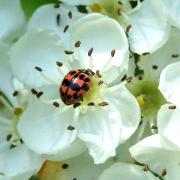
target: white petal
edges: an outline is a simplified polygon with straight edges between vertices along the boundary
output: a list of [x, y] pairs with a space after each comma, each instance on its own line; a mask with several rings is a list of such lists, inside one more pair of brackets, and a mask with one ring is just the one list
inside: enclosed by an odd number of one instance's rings
[[95, 1], [93, 0], [70, 0], [72, 1], [67, 0], [63, 0], [61, 1], [70, 5], [89, 5], [93, 3]]
[[174, 1], [168, 0], [164, 0], [164, 2], [165, 4], [170, 17], [170, 23], [173, 23], [171, 24], [177, 27], [180, 27], [180, 15], [179, 11], [180, 5], [180, 1], [178, 0], [172, 0]]
[[[155, 79], [159, 78], [161, 72], [167, 65], [175, 62], [180, 61], [180, 49], [178, 48], [180, 44], [180, 30], [174, 28], [171, 30], [171, 34], [169, 38], [169, 39], [165, 45], [164, 45], [159, 49], [153, 53], [149, 55], [143, 56], [141, 56], [141, 58], [137, 65], [141, 66], [139, 67], [144, 70], [144, 74], [148, 79], [151, 78]], [[158, 69], [152, 69], [153, 65], [159, 66], [158, 67]]]
[[179, 95], [180, 89], [180, 74], [179, 76], [180, 70], [180, 62], [179, 62], [168, 65], [164, 70], [163, 70], [160, 76], [160, 79], [159, 88], [162, 93], [166, 99], [168, 101], [172, 103], [173, 103], [179, 107], [180, 107], [180, 93]]
[[36, 154], [31, 151], [24, 145], [20, 145], [12, 149], [6, 150], [8, 151], [1, 152], [0, 157], [0, 171], [5, 174], [4, 178], [16, 180], [22, 180], [30, 178], [32, 175], [38, 171], [43, 161], [42, 160], [40, 156]]
[[[64, 43], [68, 44], [69, 40], [68, 41], [69, 32], [68, 34], [69, 29], [74, 21], [83, 16], [83, 14], [78, 12], [76, 8], [74, 7], [63, 4], [60, 4], [58, 8], [53, 4], [48, 4], [42, 6], [35, 11], [30, 20], [28, 26], [28, 30], [34, 29], [38, 29], [40, 28], [45, 29], [49, 29], [56, 32], [60, 36]], [[68, 25], [69, 26], [66, 33], [65, 31], [64, 33], [64, 28]]]
[[[76, 58], [79, 60], [82, 67], [90, 68], [90, 69], [103, 71], [103, 74], [106, 80], [111, 82], [120, 76], [122, 72], [127, 69], [128, 61], [128, 44], [126, 36], [123, 30], [119, 24], [113, 19], [103, 15], [95, 13], [92, 13], [82, 18], [75, 23], [72, 29], [71, 35], [72, 47], [76, 41], [80, 41], [81, 45], [77, 54]], [[93, 51], [91, 57], [88, 56], [88, 53], [91, 48], [93, 48]], [[115, 54], [112, 58], [111, 55], [112, 50], [115, 50]], [[92, 68], [91, 66], [92, 63]]]
[[169, 109], [170, 106], [172, 106], [168, 104], [161, 107], [160, 111], [158, 113], [158, 127], [160, 135], [162, 135], [166, 138], [171, 142], [173, 143], [180, 148], [180, 141], [179, 143], [180, 134], [179, 130], [180, 126], [180, 110], [179, 108], [173, 109]]
[[115, 156], [115, 150], [118, 145], [122, 143], [132, 135], [136, 129], [139, 123], [140, 119], [140, 112], [139, 107], [133, 96], [129, 93], [125, 87], [120, 85], [111, 89], [111, 90], [104, 100], [110, 104], [105, 107], [96, 107], [96, 109], [89, 110], [84, 116], [80, 117], [78, 124], [78, 132], [80, 139], [86, 142], [88, 149], [89, 147], [89, 152], [94, 159], [96, 164], [103, 162], [110, 157]]
[[136, 161], [147, 164], [152, 171], [159, 174], [160, 176], [165, 170], [167, 174], [164, 177], [164, 178], [169, 179], [178, 180], [180, 176], [179, 166], [180, 158], [180, 153], [179, 151], [175, 151], [167, 150], [162, 146], [161, 140], [159, 135], [154, 135], [144, 139], [135, 145], [130, 148], [130, 150], [132, 157], [134, 157]]
[[44, 79], [40, 74], [41, 73], [36, 70], [35, 69], [36, 66], [42, 68], [43, 70], [43, 74], [44, 74], [53, 81], [57, 82], [57, 83], [61, 82], [61, 81], [64, 76], [64, 75], [58, 73], [56, 63], [58, 61], [63, 61], [64, 57], [64, 53], [62, 48], [61, 45], [61, 40], [60, 40], [58, 35], [51, 31], [47, 30], [38, 30], [36, 31], [30, 31], [28, 32], [23, 36], [21, 38], [13, 47], [11, 51], [10, 60], [11, 60], [12, 70], [19, 80], [26, 84], [32, 86], [30, 87], [35, 87], [52, 83]]
[[[132, 27], [129, 33], [129, 37], [130, 45], [132, 51], [137, 53], [140, 54], [147, 52], [153, 52], [159, 48], [167, 41], [169, 33], [169, 29], [170, 25], [167, 22], [166, 13], [164, 5], [161, 1], [162, 0], [147, 0], [142, 3], [142, 7], [137, 11], [130, 16]], [[161, 10], [159, 10], [159, 7], [161, 7]]]
[[126, 180], [159, 180], [149, 172], [147, 172], [143, 171], [142, 167], [140, 166], [124, 163], [116, 163], [109, 168], [104, 171], [98, 180], [111, 180], [109, 179], [117, 180], [121, 179]]
[[65, 149], [68, 146], [75, 140], [76, 136], [76, 129], [72, 131], [67, 129], [67, 127], [72, 124], [71, 123], [73, 119], [73, 110], [69, 109], [64, 112], [60, 112], [63, 111], [63, 107], [61, 105], [59, 108], [52, 105], [42, 104], [44, 103], [36, 102], [38, 103], [31, 104], [22, 115], [19, 121], [18, 126], [18, 131], [20, 135], [29, 148], [40, 154], [56, 154], [61, 150]]
[[12, 40], [18, 36], [22, 31], [22, 28], [25, 22], [25, 19], [24, 14], [22, 10], [20, 5], [20, 1], [18, 0], [0, 0], [0, 37], [1, 40], [5, 40], [7, 41]]

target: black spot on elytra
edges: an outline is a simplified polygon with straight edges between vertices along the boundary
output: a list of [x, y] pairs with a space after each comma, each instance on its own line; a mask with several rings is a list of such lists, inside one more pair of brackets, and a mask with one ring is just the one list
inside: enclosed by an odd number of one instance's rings
[[65, 94], [65, 93], [61, 91], [61, 96], [63, 96], [64, 98]]
[[81, 74], [79, 77], [80, 80], [83, 80], [85, 76], [86, 75]]
[[76, 71], [73, 71], [69, 74], [74, 75], [76, 74]]
[[89, 89], [89, 86], [85, 83], [84, 85], [83, 83], [82, 89], [86, 91], [90, 90]]
[[71, 84], [70, 84], [69, 88], [75, 91], [79, 91], [81, 88], [77, 83], [73, 83]]
[[68, 100], [72, 98], [70, 97], [72, 96], [68, 95], [66, 97]]
[[69, 86], [70, 83], [68, 79], [64, 79], [62, 84], [65, 86]]
[[91, 80], [89, 78], [85, 78], [84, 80], [85, 82], [89, 82]]

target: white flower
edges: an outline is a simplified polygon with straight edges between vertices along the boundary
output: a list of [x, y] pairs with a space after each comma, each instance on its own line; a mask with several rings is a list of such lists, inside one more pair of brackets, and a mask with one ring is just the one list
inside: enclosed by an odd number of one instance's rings
[[[37, 172], [42, 164], [42, 160], [40, 156], [30, 150], [23, 142], [17, 130], [16, 126], [21, 117], [21, 114], [23, 111], [24, 106], [20, 103], [24, 103], [24, 98], [27, 91], [21, 89], [23, 87], [19, 86], [15, 88], [13, 85], [13, 76], [10, 69], [9, 62], [9, 58], [7, 53], [9, 52], [9, 48], [6, 44], [1, 44], [0, 49], [0, 85], [1, 83], [0, 92], [0, 178], [4, 179], [13, 180], [27, 179]], [[18, 83], [16, 80], [16, 86]], [[20, 100], [23, 98], [23, 101]], [[23, 91], [19, 91], [20, 89]]]
[[82, 4], [88, 5], [90, 12], [99, 12], [105, 15], [112, 17], [118, 21], [127, 33], [130, 45], [131, 50], [136, 53], [141, 54], [149, 52], [153, 52], [159, 48], [168, 40], [170, 29], [170, 25], [167, 19], [166, 7], [161, 0], [147, 0], [143, 1], [135, 0], [134, 1], [126, 0], [118, 1], [120, 0], [102, 0], [80, 1], [73, 1], [63, 0], [65, 3], [73, 5]]
[[24, 23], [25, 25], [25, 19], [24, 14], [21, 8], [19, 0], [0, 0], [0, 38], [1, 41], [11, 42], [15, 40], [21, 33], [23, 29]]
[[[54, 159], [62, 159], [65, 157], [56, 155], [63, 151], [72, 144], [77, 142], [82, 144], [84, 141], [94, 159], [95, 163], [102, 163], [108, 158], [115, 155], [115, 150], [118, 145], [122, 143], [132, 135], [138, 126], [140, 119], [140, 113], [138, 105], [134, 98], [128, 91], [123, 84], [115, 85], [122, 77], [127, 69], [128, 61], [128, 45], [126, 37], [122, 29], [117, 22], [110, 18], [99, 14], [90, 14], [76, 22], [73, 26], [70, 33], [70, 45], [68, 49], [64, 49], [58, 35], [51, 31], [46, 30], [36, 31], [29, 31], [21, 38], [13, 48], [11, 54], [11, 62], [12, 68], [17, 77], [32, 88], [36, 87], [36, 90], [44, 93], [36, 103], [30, 105], [25, 113], [23, 113], [22, 118], [18, 125], [18, 129], [21, 135], [30, 148], [39, 153], [49, 155], [55, 154]], [[60, 98], [59, 89], [63, 79], [66, 74], [73, 69], [91, 69], [95, 74], [92, 78], [93, 86], [84, 97], [82, 104], [78, 107], [64, 105]], [[80, 146], [78, 152], [83, 152]], [[34, 66], [38, 71], [34, 70]]]

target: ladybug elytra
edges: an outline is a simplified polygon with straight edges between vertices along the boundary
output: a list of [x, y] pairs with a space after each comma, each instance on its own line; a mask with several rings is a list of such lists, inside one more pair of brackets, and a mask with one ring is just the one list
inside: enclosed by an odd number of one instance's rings
[[69, 72], [64, 78], [60, 87], [60, 93], [62, 101], [67, 105], [73, 105], [78, 103], [83, 100], [84, 95], [87, 93], [92, 85], [92, 83], [91, 79], [94, 74], [95, 73], [88, 69], [77, 69]]

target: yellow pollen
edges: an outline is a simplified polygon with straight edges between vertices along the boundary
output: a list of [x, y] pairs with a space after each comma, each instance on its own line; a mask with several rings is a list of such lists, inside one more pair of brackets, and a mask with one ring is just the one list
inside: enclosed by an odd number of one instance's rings
[[92, 12], [101, 12], [102, 8], [101, 5], [100, 5], [96, 3], [94, 3], [94, 4], [90, 6]]
[[23, 113], [23, 109], [18, 107], [19, 108], [15, 108], [14, 110], [14, 114], [17, 116], [19, 116]]
[[141, 96], [136, 97], [137, 103], [138, 101], [139, 106], [143, 106], [145, 102], [144, 103], [144, 99], [143, 95], [139, 95]]

